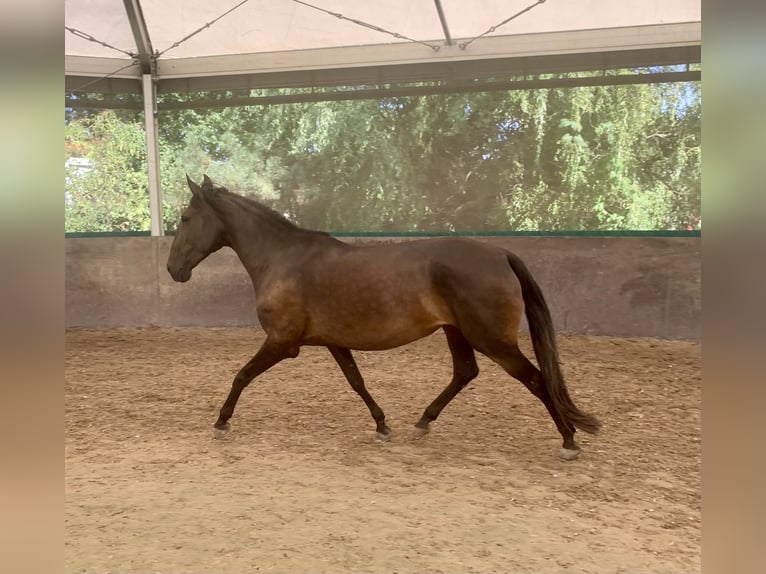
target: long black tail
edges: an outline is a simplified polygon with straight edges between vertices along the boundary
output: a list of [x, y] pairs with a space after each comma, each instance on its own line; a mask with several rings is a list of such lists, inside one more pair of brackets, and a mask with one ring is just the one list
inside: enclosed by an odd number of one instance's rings
[[524, 263], [516, 255], [509, 253], [507, 257], [510, 266], [520, 281], [525, 307], [525, 311], [535, 354], [546, 387], [556, 409], [561, 417], [578, 429], [590, 433], [596, 433], [602, 425], [596, 417], [582, 412], [574, 403], [568, 393], [560, 367], [554, 331], [549, 309], [540, 288]]

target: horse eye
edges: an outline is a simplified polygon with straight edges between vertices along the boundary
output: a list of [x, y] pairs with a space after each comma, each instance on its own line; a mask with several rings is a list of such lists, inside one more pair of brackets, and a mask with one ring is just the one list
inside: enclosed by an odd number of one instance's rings
[[181, 217], [181, 222], [184, 223], [188, 222], [190, 217], [184, 216]]

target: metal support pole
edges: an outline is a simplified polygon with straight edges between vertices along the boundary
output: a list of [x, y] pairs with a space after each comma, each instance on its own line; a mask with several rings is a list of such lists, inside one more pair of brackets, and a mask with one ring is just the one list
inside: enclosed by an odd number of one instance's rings
[[142, 80], [143, 84], [143, 91], [145, 126], [145, 133], [147, 149], [147, 159], [151, 223], [150, 224], [151, 236], [164, 236], [162, 201], [160, 182], [160, 167], [159, 158], [156, 95], [155, 85], [151, 74], [143, 74]]
[[447, 20], [440, 0], [434, 0], [435, 4], [445, 37], [445, 41], [448, 46], [453, 46], [453, 41], [448, 26]]

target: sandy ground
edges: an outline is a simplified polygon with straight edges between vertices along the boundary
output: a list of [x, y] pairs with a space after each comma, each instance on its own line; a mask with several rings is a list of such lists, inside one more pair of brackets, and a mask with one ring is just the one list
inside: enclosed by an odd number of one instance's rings
[[253, 329], [170, 329], [70, 330], [66, 336], [66, 572], [368, 572], [372, 573], [533, 572], [700, 572], [700, 348], [693, 343], [577, 336], [559, 336], [564, 371], [577, 404], [601, 418], [605, 429], [595, 437], [577, 433], [584, 453], [573, 463], [558, 459], [560, 437], [541, 403], [491, 362], [480, 356], [481, 374], [445, 410], [430, 434], [417, 440], [411, 426], [449, 380], [451, 362], [442, 333], [397, 350], [355, 354], [370, 391], [384, 409], [395, 436], [387, 444], [374, 441], [374, 424], [364, 404], [347, 384], [326, 349], [304, 348], [298, 358], [280, 364], [258, 379], [243, 393], [226, 439], [212, 440], [212, 425], [238, 368], [253, 354], [263, 336]]

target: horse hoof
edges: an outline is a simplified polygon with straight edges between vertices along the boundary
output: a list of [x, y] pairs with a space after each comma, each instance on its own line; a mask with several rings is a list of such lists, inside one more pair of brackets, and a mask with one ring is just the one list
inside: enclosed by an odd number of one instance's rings
[[225, 426], [220, 427], [216, 426], [213, 431], [213, 439], [221, 439], [226, 436], [230, 429], [230, 424], [226, 422]]
[[581, 449], [572, 449], [562, 448], [560, 452], [561, 458], [565, 460], [574, 460], [578, 458], [581, 452]]
[[391, 432], [390, 429], [387, 433], [377, 432], [376, 431], [375, 439], [380, 442], [386, 442], [390, 440], [391, 436]]
[[428, 434], [430, 431], [430, 427], [428, 426], [421, 426], [415, 425], [413, 431], [413, 436], [416, 438], [421, 438]]

